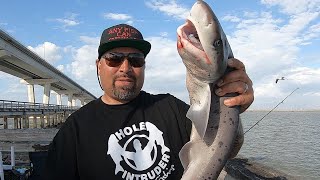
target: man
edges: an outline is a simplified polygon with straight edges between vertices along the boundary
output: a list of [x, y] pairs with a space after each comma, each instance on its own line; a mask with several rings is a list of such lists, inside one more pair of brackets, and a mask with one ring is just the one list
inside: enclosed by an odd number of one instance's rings
[[[191, 121], [185, 117], [189, 105], [169, 94], [152, 95], [141, 90], [144, 82], [145, 59], [151, 48], [151, 44], [143, 39], [142, 34], [134, 27], [124, 24], [119, 24], [105, 30], [102, 34], [98, 51], [99, 55], [96, 61], [97, 73], [104, 93], [100, 98], [89, 103], [71, 115], [58, 132], [51, 145], [48, 155], [45, 179], [119, 179], [180, 179], [184, 170], [177, 155], [181, 148], [189, 139], [191, 128]], [[225, 102], [227, 106], [241, 105], [241, 113], [253, 102], [253, 93], [251, 81], [244, 70], [244, 65], [236, 59], [232, 59], [230, 65], [237, 70], [223, 77], [216, 92], [219, 96], [232, 92], [238, 92], [240, 95]]]

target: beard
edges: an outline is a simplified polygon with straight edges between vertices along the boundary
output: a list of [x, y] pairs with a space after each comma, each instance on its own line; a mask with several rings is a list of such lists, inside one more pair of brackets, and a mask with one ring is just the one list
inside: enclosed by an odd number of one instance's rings
[[[126, 74], [124, 75], [119, 75], [114, 77], [113, 82], [113, 86], [112, 90], [113, 94], [117, 99], [127, 101], [131, 100], [137, 96], [136, 94], [137, 88], [136, 77], [135, 77], [131, 75]], [[117, 86], [115, 84], [116, 79], [120, 77], [130, 78], [133, 82], [133, 85], [129, 85]]]

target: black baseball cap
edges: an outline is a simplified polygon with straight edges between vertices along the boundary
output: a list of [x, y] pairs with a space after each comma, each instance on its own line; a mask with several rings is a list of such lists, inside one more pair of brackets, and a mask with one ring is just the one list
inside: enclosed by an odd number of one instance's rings
[[145, 56], [149, 53], [151, 48], [151, 44], [148, 41], [144, 40], [142, 35], [140, 31], [133, 27], [129, 25], [125, 24], [119, 24], [108, 28], [104, 30], [101, 36], [100, 44], [98, 50], [98, 58], [100, 59], [103, 54], [107, 51], [114, 48], [119, 47], [132, 47], [142, 51]]

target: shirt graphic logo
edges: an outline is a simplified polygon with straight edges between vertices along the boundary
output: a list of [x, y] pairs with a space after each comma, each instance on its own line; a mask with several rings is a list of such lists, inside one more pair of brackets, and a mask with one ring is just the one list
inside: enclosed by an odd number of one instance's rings
[[170, 154], [169, 156], [170, 149], [165, 146], [162, 134], [163, 134], [155, 125], [149, 122], [140, 122], [138, 126], [134, 124], [130, 127], [126, 127], [117, 131], [116, 133], [110, 135], [108, 142], [108, 149], [107, 154], [110, 155], [115, 164], [115, 176], [119, 173], [123, 179], [166, 179], [168, 175], [174, 170], [174, 165], [169, 166]]

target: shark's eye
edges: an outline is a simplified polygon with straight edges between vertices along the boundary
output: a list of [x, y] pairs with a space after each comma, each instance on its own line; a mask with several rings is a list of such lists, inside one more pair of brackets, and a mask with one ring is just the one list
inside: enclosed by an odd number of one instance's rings
[[221, 39], [217, 40], [216, 40], [213, 45], [215, 47], [220, 47], [222, 43]]

